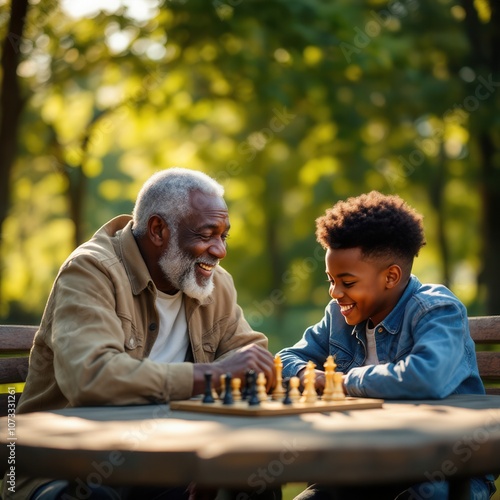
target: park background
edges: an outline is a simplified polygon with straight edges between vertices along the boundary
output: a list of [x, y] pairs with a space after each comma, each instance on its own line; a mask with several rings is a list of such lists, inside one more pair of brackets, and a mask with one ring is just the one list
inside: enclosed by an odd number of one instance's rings
[[413, 268], [421, 281], [444, 283], [462, 299], [471, 315], [500, 313], [500, 5], [492, 0], [106, 0], [0, 0], [0, 323], [38, 324], [56, 272], [69, 253], [114, 215], [131, 212], [137, 192], [146, 178], [159, 169], [177, 166], [202, 170], [224, 184], [232, 225], [224, 267], [233, 275], [242, 308], [253, 327], [268, 334], [272, 352], [299, 339], [305, 327], [319, 320], [329, 299], [322, 250], [314, 239], [315, 219], [338, 200], [372, 190], [401, 195], [424, 216], [427, 242]]

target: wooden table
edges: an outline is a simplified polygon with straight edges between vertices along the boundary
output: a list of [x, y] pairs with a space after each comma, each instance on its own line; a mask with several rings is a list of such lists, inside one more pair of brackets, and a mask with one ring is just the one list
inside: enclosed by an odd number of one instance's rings
[[[120, 407], [81, 408], [19, 415], [15, 419], [15, 474], [68, 479], [98, 479], [110, 484], [180, 485], [193, 481], [206, 486], [256, 488], [293, 482], [318, 482], [326, 484], [366, 484], [449, 479], [454, 489], [454, 499], [467, 498], [463, 491], [469, 477], [500, 470], [500, 396], [455, 396], [442, 401], [385, 402], [383, 408], [274, 417], [250, 417], [211, 415], [171, 411], [167, 405]], [[6, 444], [14, 442], [6, 433], [14, 427], [4, 417], [0, 421], [0, 466], [5, 470], [10, 451]]]

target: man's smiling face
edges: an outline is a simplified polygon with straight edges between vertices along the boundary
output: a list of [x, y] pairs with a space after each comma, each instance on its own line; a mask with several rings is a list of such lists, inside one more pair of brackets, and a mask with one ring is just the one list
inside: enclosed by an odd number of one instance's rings
[[181, 218], [176, 228], [170, 228], [170, 240], [167, 248], [160, 259], [159, 264], [165, 276], [171, 284], [191, 297], [202, 300], [210, 295], [213, 289], [213, 273], [215, 266], [226, 256], [226, 240], [229, 229], [229, 219], [227, 207], [222, 197], [211, 195], [207, 195], [198, 191], [193, 191], [190, 196], [191, 209], [185, 216]]

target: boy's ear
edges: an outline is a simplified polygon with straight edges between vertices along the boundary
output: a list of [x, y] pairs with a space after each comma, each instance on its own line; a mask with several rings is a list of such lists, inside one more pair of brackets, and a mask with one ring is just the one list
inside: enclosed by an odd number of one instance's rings
[[402, 275], [402, 271], [401, 267], [396, 264], [393, 264], [387, 268], [386, 273], [386, 288], [393, 288], [401, 281]]

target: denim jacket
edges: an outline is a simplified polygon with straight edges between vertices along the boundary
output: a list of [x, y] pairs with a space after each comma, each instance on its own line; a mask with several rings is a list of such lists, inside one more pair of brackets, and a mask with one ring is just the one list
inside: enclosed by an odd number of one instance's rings
[[402, 296], [392, 311], [376, 328], [376, 348], [380, 364], [363, 366], [367, 355], [366, 321], [352, 327], [345, 322], [336, 301], [331, 301], [326, 308], [324, 316], [320, 322], [306, 330], [301, 340], [292, 347], [284, 349], [279, 352], [283, 365], [283, 377], [295, 376], [311, 359], [318, 369], [323, 369], [323, 364], [329, 354], [334, 355], [338, 371], [345, 373], [345, 384], [348, 395], [359, 397], [370, 397], [388, 399], [441, 399], [453, 394], [484, 394], [484, 389], [478, 371], [473, 341], [470, 336], [466, 307], [443, 285], [422, 284], [413, 274]]

